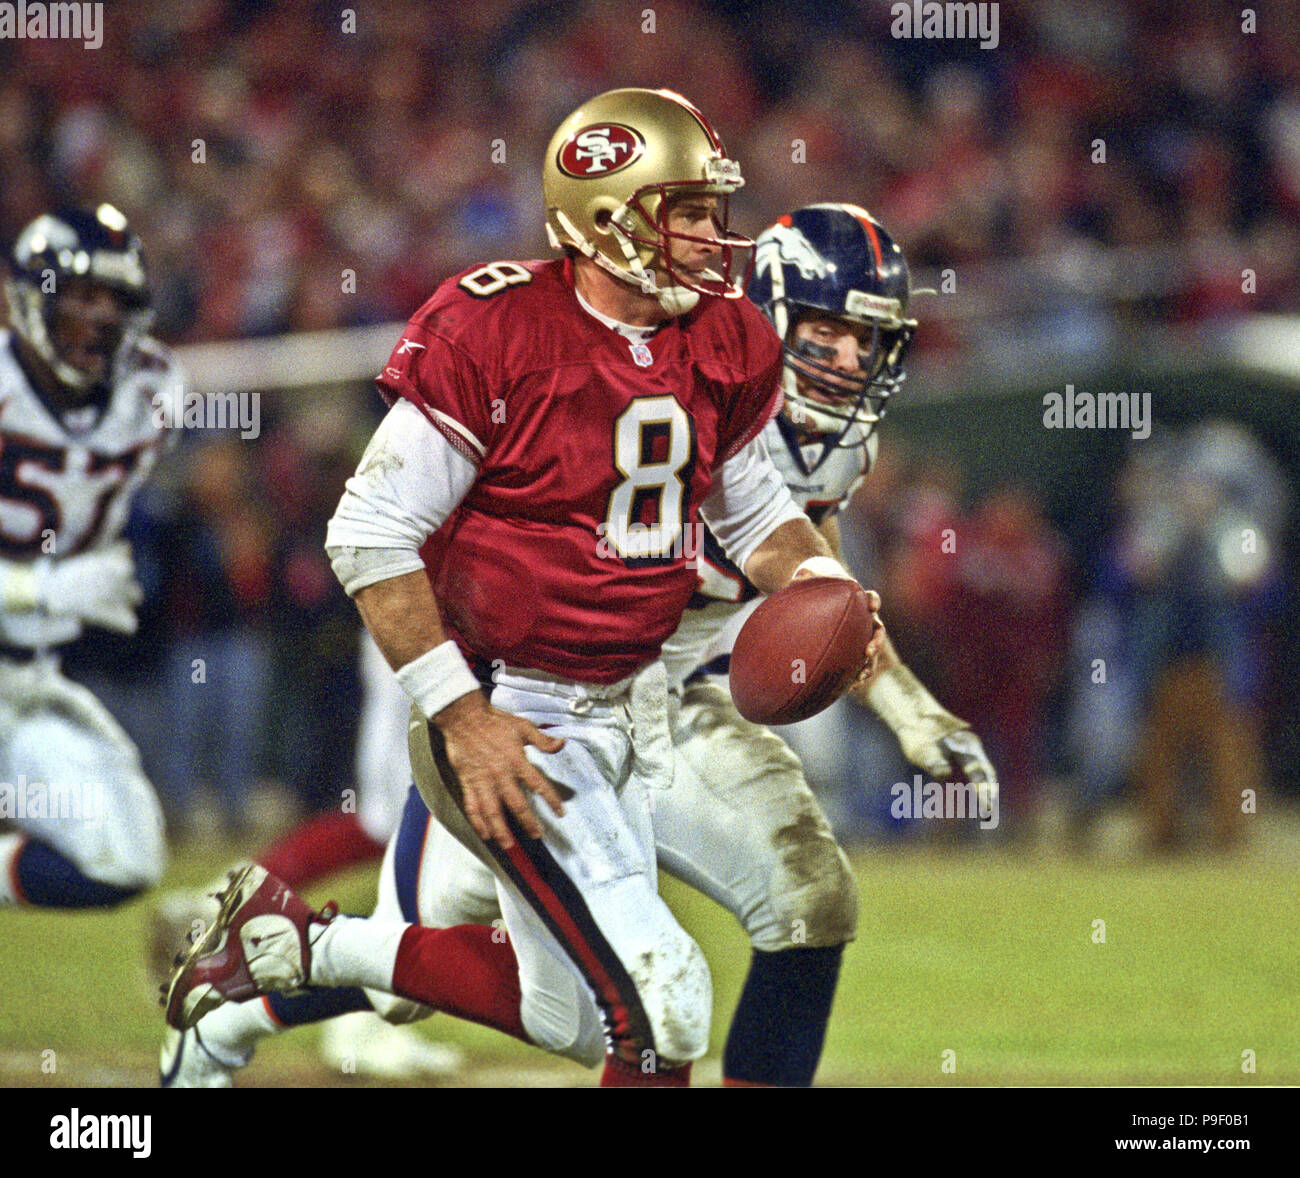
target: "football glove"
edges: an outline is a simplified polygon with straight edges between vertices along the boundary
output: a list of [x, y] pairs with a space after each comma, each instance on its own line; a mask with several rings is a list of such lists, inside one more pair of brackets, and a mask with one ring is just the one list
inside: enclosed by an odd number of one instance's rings
[[139, 624], [135, 612], [144, 595], [134, 575], [134, 564], [129, 545], [123, 540], [106, 547], [55, 560], [43, 560], [29, 564], [8, 564], [5, 569], [3, 600], [6, 608], [18, 612], [41, 612], [49, 615], [75, 617], [86, 623], [126, 634], [134, 634]]
[[998, 799], [996, 772], [980, 741], [967, 723], [944, 709], [907, 667], [899, 664], [881, 672], [867, 691], [867, 702], [897, 736], [905, 757], [936, 782], [959, 781], [975, 787], [981, 816], [992, 815]]

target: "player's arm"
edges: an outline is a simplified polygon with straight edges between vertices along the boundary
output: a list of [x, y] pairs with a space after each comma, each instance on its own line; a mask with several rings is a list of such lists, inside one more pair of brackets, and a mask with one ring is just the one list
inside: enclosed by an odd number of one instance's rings
[[132, 635], [138, 627], [136, 610], [144, 596], [136, 577], [130, 546], [126, 541], [118, 540], [106, 546], [56, 560], [45, 556], [26, 562], [0, 561], [0, 606], [6, 613], [74, 617], [85, 623]]
[[[971, 726], [944, 708], [902, 661], [890, 639], [886, 635], [872, 673], [861, 678], [848, 693], [857, 703], [870, 707], [898, 737], [904, 755], [936, 781], [963, 780], [979, 788], [981, 812], [990, 812], [997, 794], [996, 771]], [[841, 549], [838, 521], [832, 514], [819, 525], [822, 536], [838, 559]]]
[[[701, 507], [701, 514], [729, 558], [762, 593], [771, 594], [787, 586], [795, 579], [814, 576], [835, 576], [854, 579], [835, 557], [828, 543], [794, 502], [760, 435], [721, 466], [715, 475], [714, 485]], [[864, 675], [869, 672], [886, 635], [878, 616], [880, 600], [874, 592], [870, 593], [875, 624], [867, 648]]]
[[531, 837], [541, 837], [541, 827], [523, 791], [538, 793], [560, 815], [564, 809], [554, 786], [527, 760], [523, 749], [530, 744], [548, 753], [564, 745], [525, 720], [491, 707], [464, 658], [442, 628], [437, 602], [420, 554], [421, 546], [455, 508], [473, 484], [477, 471], [473, 463], [446, 441], [413, 404], [401, 400], [390, 410], [368, 447], [330, 523], [325, 544], [336, 574], [355, 601], [365, 624], [405, 690], [445, 737], [447, 758], [457, 774], [467, 816], [480, 836], [508, 848], [514, 844], [504, 817], [503, 804]]

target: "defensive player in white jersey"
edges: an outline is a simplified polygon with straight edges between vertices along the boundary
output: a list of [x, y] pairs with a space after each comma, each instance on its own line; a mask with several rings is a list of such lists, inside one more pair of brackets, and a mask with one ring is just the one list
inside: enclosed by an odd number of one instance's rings
[[[734, 638], [758, 602], [758, 592], [705, 533], [699, 591], [661, 655], [682, 693], [674, 729], [676, 779], [654, 817], [660, 862], [665, 869], [715, 899], [739, 918], [754, 945], [751, 966], [726, 1042], [722, 1071], [728, 1084], [811, 1084], [823, 1042], [844, 945], [856, 928], [857, 892], [845, 860], [792, 752], [774, 733], [743, 720], [730, 700], [724, 679]], [[785, 405], [764, 433], [774, 461], [792, 495], [839, 553], [837, 514], [872, 468], [887, 402], [904, 380], [904, 358], [917, 324], [910, 311], [910, 276], [903, 253], [880, 223], [856, 205], [818, 203], [782, 217], [757, 238], [756, 265], [748, 290], [783, 340]], [[995, 787], [995, 771], [968, 725], [944, 710], [904, 666], [886, 635], [878, 671], [850, 694], [875, 710], [895, 732], [907, 757], [939, 780], [968, 782], [988, 804]]]
[[74, 908], [114, 906], [159, 881], [166, 862], [161, 809], [131, 740], [98, 700], [60, 673], [59, 650], [91, 625], [133, 634], [140, 594], [128, 545], [120, 538], [132, 496], [152, 468], [167, 436], [155, 406], [183, 396], [183, 376], [166, 350], [148, 336], [149, 290], [139, 241], [118, 209], [103, 204], [91, 212], [76, 210], [40, 216], [23, 230], [13, 248], [7, 292], [8, 327], [0, 331], [0, 831], [0, 904]]
[[[672, 787], [652, 794], [656, 847], [660, 865], [729, 909], [745, 927], [755, 948], [750, 974], [732, 1023], [724, 1056], [724, 1079], [734, 1084], [810, 1084], [820, 1054], [843, 948], [856, 926], [857, 893], [845, 858], [788, 747], [772, 733], [746, 721], [734, 710], [724, 680], [732, 638], [760, 595], [705, 533], [697, 594], [662, 653], [680, 702], [672, 732], [676, 753]], [[768, 449], [797, 501], [834, 539], [832, 519], [870, 468], [886, 402], [903, 378], [903, 360], [913, 329], [906, 262], [882, 227], [856, 206], [822, 204], [786, 216], [758, 238], [756, 272], [748, 290], [784, 339], [786, 408], [767, 428]], [[500, 916], [492, 874], [432, 817], [413, 788], [402, 827], [389, 848], [383, 870], [378, 913], [436, 927], [489, 923]], [[259, 1002], [223, 1006], [201, 1021], [188, 1052], [176, 1053], [176, 1033], [164, 1058], [178, 1084], [225, 1084], [262, 1036], [292, 1020], [310, 1021], [344, 998], [313, 991], [299, 998], [277, 996], [274, 1020]], [[906, 707], [881, 706], [914, 758], [931, 772], [990, 786], [993, 772], [968, 726], [944, 712], [893, 657], [886, 682], [906, 682]], [[432, 1013], [411, 1002], [353, 990], [350, 1001], [370, 1003], [395, 1022]], [[430, 771], [416, 752], [417, 774]]]

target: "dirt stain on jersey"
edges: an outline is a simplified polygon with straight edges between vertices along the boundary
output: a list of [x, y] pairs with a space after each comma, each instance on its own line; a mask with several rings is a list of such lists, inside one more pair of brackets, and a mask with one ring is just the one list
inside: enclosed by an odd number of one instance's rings
[[824, 871], [825, 848], [828, 832], [819, 814], [805, 808], [795, 815], [792, 821], [776, 830], [773, 836], [773, 844], [783, 864], [798, 887], [808, 886]]
[[404, 460], [401, 455], [383, 446], [379, 446], [367, 457], [357, 473], [357, 477], [375, 483], [388, 479], [404, 467]]
[[814, 947], [838, 944], [853, 938], [856, 925], [856, 892], [846, 858], [836, 842], [823, 816], [816, 809], [802, 808], [787, 825], [777, 828], [772, 840], [786, 878], [784, 884], [776, 889], [775, 896], [788, 911], [789, 921], [801, 920], [801, 943]]

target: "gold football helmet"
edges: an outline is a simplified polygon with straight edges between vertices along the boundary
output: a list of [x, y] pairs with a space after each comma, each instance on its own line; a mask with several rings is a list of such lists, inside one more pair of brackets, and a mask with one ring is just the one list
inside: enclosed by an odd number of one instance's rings
[[[546, 153], [543, 182], [549, 239], [554, 248], [573, 247], [618, 279], [653, 294], [671, 315], [688, 312], [703, 294], [727, 298], [742, 298], [748, 267], [732, 280], [736, 251], [747, 251], [751, 265], [754, 242], [727, 230], [727, 197], [744, 184], [738, 164], [727, 158], [722, 142], [702, 114], [682, 96], [667, 90], [624, 88], [601, 93], [571, 114], [556, 131]], [[714, 217], [716, 236], [700, 237], [669, 231], [667, 220], [669, 198], [692, 191], [720, 197]], [[673, 239], [719, 246], [719, 269], [687, 275], [674, 267], [670, 246]]]

